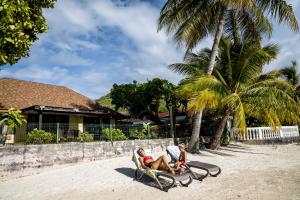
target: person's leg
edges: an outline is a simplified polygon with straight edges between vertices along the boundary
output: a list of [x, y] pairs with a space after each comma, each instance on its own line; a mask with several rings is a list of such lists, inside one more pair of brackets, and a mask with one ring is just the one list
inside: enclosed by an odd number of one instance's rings
[[151, 163], [151, 168], [156, 170], [157, 169], [165, 170], [166, 171], [170, 171], [171, 173], [175, 173], [173, 169], [168, 165], [168, 162], [166, 156], [160, 156], [159, 158]]
[[161, 163], [163, 158], [162, 157], [161, 155], [160, 157], [151, 163], [151, 169], [157, 170], [159, 167]]

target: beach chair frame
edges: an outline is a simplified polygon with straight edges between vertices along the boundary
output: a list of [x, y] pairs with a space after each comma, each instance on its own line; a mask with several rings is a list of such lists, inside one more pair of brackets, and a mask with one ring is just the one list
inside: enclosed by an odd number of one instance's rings
[[[220, 167], [216, 165], [213, 165], [208, 163], [204, 163], [197, 161], [188, 161], [184, 166], [191, 174], [193, 178], [198, 180], [201, 181], [207, 177], [209, 175], [213, 177], [217, 177], [221, 172], [222, 171]], [[168, 146], [166, 150], [171, 159], [171, 163], [175, 163], [178, 161], [179, 157], [179, 155], [174, 155], [174, 152], [171, 152], [169, 147], [178, 148], [178, 146]], [[191, 168], [196, 168], [205, 171], [205, 173], [204, 175], [194, 172]]]
[[[186, 173], [182, 175], [174, 175], [170, 173], [158, 170], [154, 170], [149, 168], [144, 168], [142, 167], [138, 158], [139, 158], [137, 154], [135, 148], [133, 151], [133, 155], [132, 159], [135, 164], [137, 168], [135, 171], [135, 178], [136, 180], [140, 180], [146, 175], [151, 178], [154, 179], [158, 186], [160, 190], [167, 192], [168, 192], [169, 189], [173, 188], [176, 184], [177, 180], [182, 186], [187, 187], [188, 187], [188, 185], [192, 183], [193, 178], [188, 174]], [[171, 180], [171, 183], [165, 186], [161, 183], [159, 179], [161, 177], [166, 178]], [[184, 181], [188, 180], [187, 181], [187, 182]]]

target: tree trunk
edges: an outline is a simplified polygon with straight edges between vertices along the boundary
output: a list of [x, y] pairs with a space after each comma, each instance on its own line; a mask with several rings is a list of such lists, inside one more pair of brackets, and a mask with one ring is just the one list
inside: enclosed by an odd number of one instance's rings
[[228, 109], [225, 109], [225, 111], [224, 115], [221, 120], [218, 127], [216, 132], [212, 139], [210, 146], [211, 149], [215, 150], [219, 148], [221, 143], [221, 138], [224, 131], [224, 129], [228, 119], [229, 119], [230, 113]]
[[202, 110], [196, 114], [193, 121], [193, 130], [188, 146], [188, 151], [191, 152], [198, 152], [199, 150], [199, 140], [201, 124], [203, 110]]
[[[214, 67], [216, 58], [218, 53], [219, 45], [220, 40], [223, 33], [223, 28], [224, 28], [227, 6], [223, 8], [222, 8], [216, 33], [215, 36], [212, 48], [212, 52], [210, 56], [210, 60], [208, 66], [207, 74], [211, 76]], [[201, 125], [203, 109], [196, 114], [193, 125], [193, 129], [190, 141], [189, 140], [188, 151], [193, 152], [198, 152], [199, 150], [199, 142]]]
[[227, 10], [227, 6], [225, 6], [221, 9], [220, 18], [219, 16], [219, 21], [216, 33], [215, 35], [211, 53], [210, 58], [208, 65], [207, 74], [210, 75], [212, 74], [213, 70], [216, 60], [217, 54], [218, 56], [219, 44], [220, 40], [222, 36], [225, 22], [226, 14]]

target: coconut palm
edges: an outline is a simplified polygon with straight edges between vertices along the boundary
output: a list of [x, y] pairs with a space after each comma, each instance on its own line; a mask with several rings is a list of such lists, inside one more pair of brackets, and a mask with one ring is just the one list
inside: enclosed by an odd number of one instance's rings
[[223, 114], [222, 118], [215, 134], [212, 139], [211, 148], [216, 149], [219, 147], [221, 138], [226, 122], [231, 114], [236, 118], [236, 125], [243, 130], [246, 128], [245, 115], [251, 116], [272, 126], [280, 125], [283, 122], [297, 122], [298, 118], [299, 109], [296, 102], [293, 97], [294, 93], [293, 87], [285, 81], [277, 79], [277, 76], [267, 75], [260, 75], [263, 65], [276, 58], [278, 47], [272, 44], [262, 47], [256, 44], [250, 42], [234, 44], [228, 39], [222, 38], [220, 45], [218, 59], [212, 75], [205, 75], [205, 69], [209, 61], [211, 50], [205, 49], [196, 54], [190, 53], [186, 56], [186, 63], [169, 65], [175, 71], [188, 74], [188, 76], [183, 82], [179, 91], [180, 94], [189, 97], [189, 108], [194, 111], [197, 112], [205, 107], [221, 110]]
[[[208, 0], [167, 0], [161, 11], [159, 21], [159, 30], [166, 26], [167, 33], [174, 33], [175, 40], [180, 44], [184, 43], [188, 51], [193, 49], [197, 45], [199, 41], [211, 34], [214, 35], [214, 39], [209, 59], [208, 66], [206, 71], [209, 76], [213, 71], [213, 69], [217, 56], [219, 43], [224, 30], [226, 35], [234, 38], [238, 42], [239, 40], [238, 33], [242, 35], [244, 39], [249, 39], [259, 41], [262, 34], [267, 34], [270, 36], [272, 31], [272, 27], [267, 17], [278, 20], [279, 23], [287, 23], [292, 30], [297, 31], [299, 30], [298, 24], [292, 6], [287, 4], [285, 0], [218, 0], [214, 1]], [[194, 148], [198, 148], [199, 135], [200, 131], [202, 114], [202, 109], [196, 115], [194, 122], [192, 135], [189, 144], [189, 149]]]
[[0, 112], [0, 126], [5, 125], [3, 124], [7, 125], [8, 129], [8, 132], [10, 132], [14, 130], [15, 128], [19, 127], [23, 124], [26, 123], [26, 118], [25, 120], [24, 114], [23, 116], [20, 110], [13, 109], [15, 108], [11, 108], [6, 112], [5, 112], [1, 114]]
[[291, 84], [296, 87], [299, 87], [300, 85], [300, 74], [297, 73], [297, 63], [296, 61], [292, 61], [292, 65], [284, 68], [280, 70], [279, 71], [279, 72], [285, 80], [286, 80]]

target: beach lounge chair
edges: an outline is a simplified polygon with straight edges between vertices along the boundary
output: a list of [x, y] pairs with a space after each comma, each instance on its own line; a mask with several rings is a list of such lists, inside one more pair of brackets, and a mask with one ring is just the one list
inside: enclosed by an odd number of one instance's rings
[[[187, 161], [186, 165], [185, 166], [189, 171], [194, 179], [197, 179], [201, 181], [209, 175], [211, 176], [216, 177], [221, 173], [221, 168], [215, 165], [207, 163], [205, 163], [197, 161]], [[176, 162], [179, 160], [180, 151], [178, 147], [179, 146], [168, 146], [166, 150], [167, 150], [167, 154], [170, 155], [171, 159], [171, 162], [175, 163]], [[204, 170], [206, 173], [203, 175], [201, 175], [191, 170], [191, 168], [196, 168], [202, 170]]]
[[[184, 172], [181, 174], [174, 174], [167, 172], [158, 170], [154, 170], [150, 168], [148, 168], [144, 169], [141, 165], [140, 161], [139, 160], [139, 155], [138, 155], [136, 150], [134, 149], [133, 151], [133, 155], [132, 160], [135, 164], [137, 168], [135, 171], [135, 179], [140, 180], [142, 179], [144, 175], [146, 175], [155, 180], [155, 181], [158, 185], [159, 188], [163, 191], [168, 192], [169, 189], [175, 186], [175, 185], [178, 181], [182, 186], [187, 187], [188, 187], [188, 185], [192, 183], [193, 178], [191, 177], [190, 173], [186, 172]], [[171, 180], [171, 183], [165, 186], [164, 185], [161, 181], [160, 177], [164, 179], [168, 179]]]

